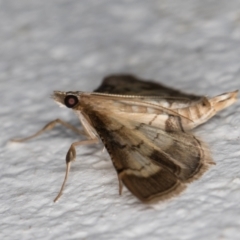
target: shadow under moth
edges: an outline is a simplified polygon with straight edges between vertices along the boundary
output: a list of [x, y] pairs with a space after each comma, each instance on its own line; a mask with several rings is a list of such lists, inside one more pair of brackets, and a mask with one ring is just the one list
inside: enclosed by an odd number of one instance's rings
[[22, 142], [35, 137], [53, 128], [56, 124], [60, 124], [78, 133], [86, 135], [86, 140], [72, 143], [66, 155], [66, 174], [60, 191], [54, 201], [58, 200], [62, 193], [70, 170], [70, 163], [76, 159], [76, 146], [98, 143], [102, 141], [110, 156], [117, 173], [119, 184], [119, 194], [121, 194], [123, 185], [142, 202], [151, 202], [166, 199], [176, 195], [183, 191], [188, 183], [199, 178], [213, 162], [208, 149], [204, 143], [191, 133], [192, 129], [205, 122], [223, 109], [231, 105], [236, 101], [238, 91], [228, 92], [211, 98], [183, 93], [154, 82], [140, 80], [131, 75], [112, 75], [105, 78], [102, 83], [95, 91], [90, 93], [78, 91], [65, 92], [57, 91], [53, 92], [53, 98], [58, 104], [72, 109], [78, 117], [83, 127], [83, 131], [59, 119], [50, 122], [42, 129], [30, 137], [12, 140]]

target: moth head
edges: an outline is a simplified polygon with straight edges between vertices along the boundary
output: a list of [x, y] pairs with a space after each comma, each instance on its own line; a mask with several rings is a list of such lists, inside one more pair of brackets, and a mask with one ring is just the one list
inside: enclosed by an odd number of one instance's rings
[[77, 107], [79, 104], [80, 98], [79, 100], [80, 95], [79, 92], [66, 92], [54, 91], [54, 93], [52, 97], [56, 103], [60, 105], [60, 107], [64, 107], [73, 108], [73, 109]]

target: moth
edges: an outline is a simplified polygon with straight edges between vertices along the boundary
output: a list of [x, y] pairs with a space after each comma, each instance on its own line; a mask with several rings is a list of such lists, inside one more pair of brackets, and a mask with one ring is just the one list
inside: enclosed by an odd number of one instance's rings
[[70, 166], [76, 157], [76, 146], [100, 143], [102, 141], [110, 156], [118, 176], [119, 188], [119, 194], [121, 194], [123, 185], [142, 202], [152, 202], [169, 198], [178, 194], [184, 190], [187, 184], [197, 179], [214, 163], [210, 155], [208, 147], [198, 138], [192, 134], [191, 130], [207, 121], [218, 112], [236, 102], [238, 91], [224, 93], [212, 98], [183, 93], [154, 82], [141, 80], [131, 75], [112, 75], [105, 78], [100, 86], [93, 92], [69, 91], [71, 92], [54, 91], [53, 98], [57, 103], [73, 110], [78, 117], [83, 127], [83, 131], [59, 119], [54, 120], [32, 136], [14, 141], [22, 142], [33, 138], [53, 128], [56, 124], [60, 124], [78, 133], [86, 135], [86, 140], [72, 143], [66, 155], [66, 173], [61, 189], [54, 201], [57, 201], [62, 194], [70, 170]]

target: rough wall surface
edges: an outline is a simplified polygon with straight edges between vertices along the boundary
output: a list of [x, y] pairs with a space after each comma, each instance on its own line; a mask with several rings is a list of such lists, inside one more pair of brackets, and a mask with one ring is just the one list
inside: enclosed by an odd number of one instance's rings
[[140, 0], [121, 1], [103, 0], [50, 0], [46, 1], [32, 0], [2, 0], [0, 4], [0, 65], [1, 125], [0, 154], [1, 158], [0, 191], [0, 239], [91, 239], [136, 239], [140, 240], [153, 239], [240, 239], [240, 106], [239, 102], [219, 114], [195, 131], [211, 146], [213, 157], [217, 164], [210, 169], [201, 179], [191, 184], [184, 193], [177, 197], [154, 206], [143, 205], [125, 189], [122, 196], [118, 196], [118, 180], [107, 153], [102, 153], [102, 146], [82, 147], [77, 149], [77, 159], [72, 168], [64, 194], [57, 204], [53, 202], [62, 182], [65, 170], [65, 155], [71, 143], [77, 140], [78, 136], [60, 127], [33, 140], [22, 144], [8, 143], [9, 138], [20, 136], [26, 136], [38, 130], [50, 120], [61, 118], [77, 126], [79, 120], [67, 109], [59, 109], [49, 97], [53, 90], [72, 90], [91, 91], [99, 85], [104, 76], [114, 73], [132, 73], [142, 78], [153, 79], [184, 91], [211, 96], [240, 88], [240, 1], [236, 0], [229, 1], [219, 0], [208, 1]]

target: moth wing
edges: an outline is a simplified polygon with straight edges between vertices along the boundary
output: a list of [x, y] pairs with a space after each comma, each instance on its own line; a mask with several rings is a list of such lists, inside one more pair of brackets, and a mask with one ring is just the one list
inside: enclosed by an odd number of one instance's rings
[[136, 123], [131, 120], [127, 121], [120, 118], [114, 119], [114, 114], [110, 117], [99, 113], [94, 113], [94, 118], [89, 115], [95, 128], [102, 140], [107, 150], [111, 157], [119, 178], [130, 191], [143, 202], [148, 202], [161, 199], [166, 199], [180, 193], [185, 187], [187, 183], [199, 177], [208, 167], [208, 163], [212, 163], [210, 157], [201, 141], [191, 134], [180, 130], [168, 131], [145, 124]]
[[164, 86], [164, 85], [147, 80], [141, 80], [136, 77], [132, 75], [127, 75], [121, 74], [123, 75], [111, 75], [105, 78], [104, 78], [102, 83], [94, 92], [114, 94], [129, 95], [153, 96], [166, 97], [182, 98], [196, 101], [202, 98], [202, 96], [199, 96], [180, 92], [180, 91]]

